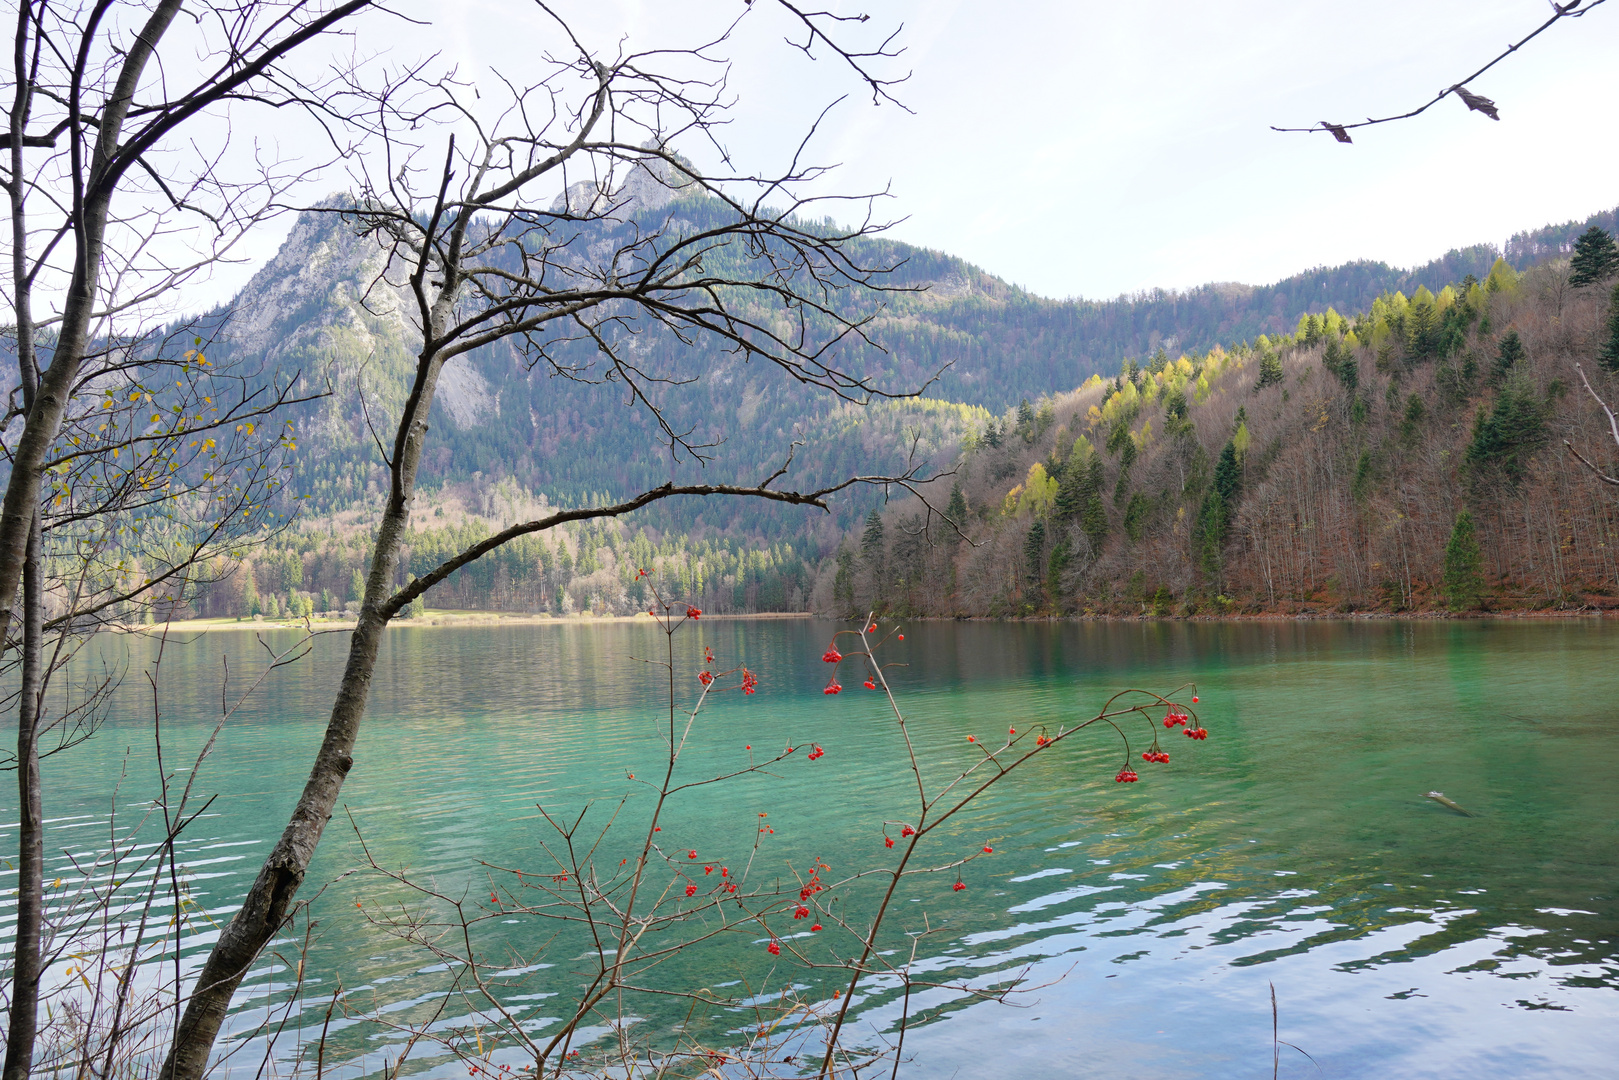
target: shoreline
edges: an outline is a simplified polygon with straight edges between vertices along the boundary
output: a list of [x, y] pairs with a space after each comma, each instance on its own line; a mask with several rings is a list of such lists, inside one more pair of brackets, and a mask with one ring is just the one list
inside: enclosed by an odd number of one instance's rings
[[[1601, 609], [1455, 613], [1434, 611], [1401, 613], [1373, 612], [1287, 612], [1174, 615], [956, 616], [918, 616], [898, 620], [910, 623], [950, 622], [1047, 624], [1101, 622], [1143, 623], [1150, 622], [1214, 623], [1340, 621], [1470, 621], [1604, 619], [1619, 618], [1619, 611]], [[581, 626], [652, 623], [652, 615], [582, 615], [562, 616], [476, 611], [430, 612], [416, 619], [394, 619], [388, 629], [511, 626]], [[176, 620], [166, 624], [126, 625], [123, 630], [146, 634], [228, 631], [305, 629], [305, 624], [297, 621], [215, 618]], [[703, 622], [807, 620], [840, 621], [814, 612], [704, 614]], [[308, 628], [328, 632], [353, 629], [357, 622], [347, 619], [313, 619]]]
[[[653, 624], [653, 617], [643, 612], [628, 616], [610, 615], [585, 615], [557, 616], [523, 613], [464, 611], [429, 612], [415, 619], [393, 619], [387, 628], [522, 626], [578, 626], [608, 624]], [[296, 620], [239, 619], [223, 618], [188, 619], [147, 625], [125, 625], [123, 630], [145, 634], [218, 632], [234, 632], [252, 630], [303, 630], [307, 624]], [[808, 612], [768, 613], [702, 615], [700, 622], [761, 621], [817, 618], [815, 614]], [[314, 618], [306, 628], [327, 632], [352, 629], [357, 625], [354, 618], [328, 619]]]

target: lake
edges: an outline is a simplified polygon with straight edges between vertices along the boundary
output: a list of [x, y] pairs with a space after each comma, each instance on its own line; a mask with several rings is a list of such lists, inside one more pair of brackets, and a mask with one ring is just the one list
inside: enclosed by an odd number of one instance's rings
[[[977, 740], [1090, 717], [1111, 692], [1133, 686], [1164, 692], [1195, 679], [1207, 741], [1165, 738], [1170, 764], [1135, 763], [1141, 783], [1114, 783], [1123, 749], [1113, 732], [1092, 728], [1045, 752], [928, 841], [939, 860], [994, 847], [961, 870], [902, 883], [890, 929], [897, 940], [928, 923], [919, 953], [932, 979], [985, 981], [1019, 972], [1028, 991], [1009, 1005], [934, 991], [906, 1042], [908, 1077], [1255, 1077], [1271, 1069], [1273, 987], [1283, 1047], [1284, 1077], [1609, 1077], [1619, 1056], [1619, 670], [1612, 661], [1619, 628], [1599, 621], [1380, 621], [913, 625], [888, 650], [891, 676], [925, 775], [942, 778], [970, 762]], [[656, 657], [663, 637], [649, 624], [395, 628], [385, 644], [355, 765], [306, 886], [316, 927], [306, 961], [306, 991], [273, 1050], [280, 1073], [318, 1033], [334, 987], [400, 1017], [424, 1016], [445, 974], [431, 955], [386, 936], [355, 907], [401, 900], [399, 886], [362, 871], [356, 829], [380, 861], [452, 891], [490, 889], [481, 861], [550, 874], [540, 843], [554, 836], [535, 807], [566, 810], [636, 792], [662, 755]], [[882, 822], [913, 817], [914, 783], [886, 703], [847, 668], [842, 695], [823, 695], [829, 622], [794, 620], [694, 624], [675, 638], [682, 664], [712, 647], [722, 666], [744, 662], [762, 678], [757, 696], [724, 695], [703, 711], [684, 768], [733, 769], [755, 749], [813, 741], [825, 757], [794, 756], [768, 777], [698, 789], [662, 817], [669, 844], [740, 864], [769, 813], [752, 874], [776, 876], [819, 856], [833, 877], [883, 863]], [[346, 649], [346, 635], [330, 635], [301, 663], [274, 673], [224, 730], [195, 787], [218, 798], [183, 837], [193, 903], [227, 918], [285, 821], [313, 757]], [[114, 801], [127, 821], [151, 796], [151, 641], [120, 639], [102, 651], [131, 665], [107, 723], [93, 741], [45, 762], [48, 876], [70, 873], [63, 851], [95, 851]], [[238, 688], [263, 655], [250, 633], [220, 632], [168, 645], [159, 680], [170, 766], [205, 740], [217, 714], [224, 653]], [[665, 974], [693, 986], [768, 978], [770, 960], [755, 934]], [[341, 1017], [332, 1024], [327, 1076], [374, 1074], [399, 1035]], [[286, 1003], [292, 969], [269, 959], [245, 983], [232, 1021], [238, 1034]], [[576, 952], [566, 939], [512, 988], [524, 995], [566, 993]], [[518, 918], [494, 927], [513, 957], [533, 957], [552, 930]], [[893, 994], [878, 987], [856, 1007], [873, 1033], [895, 1017]], [[238, 1037], [230, 1075], [256, 1076], [263, 1044]], [[4, 855], [15, 854], [15, 790], [6, 782]], [[422, 1074], [466, 1075], [439, 1059], [412, 1062]], [[1466, 817], [1421, 796], [1438, 789], [1475, 816]], [[199, 932], [184, 952], [194, 962], [212, 939]]]

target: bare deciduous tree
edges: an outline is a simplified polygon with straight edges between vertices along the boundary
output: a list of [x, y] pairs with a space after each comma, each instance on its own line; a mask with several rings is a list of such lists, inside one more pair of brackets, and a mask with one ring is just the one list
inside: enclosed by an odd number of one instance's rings
[[[37, 1024], [40, 963], [42, 833], [38, 764], [39, 700], [50, 670], [41, 668], [51, 586], [45, 579], [46, 531], [54, 530], [85, 556], [56, 626], [63, 631], [166, 589], [232, 528], [254, 525], [255, 494], [246, 495], [245, 515], [218, 516], [234, 506], [229, 491], [209, 490], [227, 476], [203, 463], [182, 477], [189, 451], [218, 456], [220, 413], [192, 408], [208, 395], [186, 379], [205, 365], [181, 359], [176, 392], [144, 385], [155, 373], [137, 326], [157, 318], [175, 289], [203, 273], [262, 221], [297, 174], [272, 163], [233, 181], [223, 168], [228, 132], [207, 151], [197, 129], [255, 104], [323, 111], [325, 94], [287, 71], [287, 58], [369, 7], [371, 0], [259, 2], [225, 9], [201, 9], [188, 22], [178, 0], [137, 7], [101, 0], [69, 7], [18, 0], [12, 50], [13, 88], [3, 145], [11, 262], [7, 285], [18, 377], [5, 420], [23, 419], [7, 450], [9, 473], [0, 518], [0, 640], [21, 623], [18, 768], [21, 829], [19, 918], [11, 974], [5, 1079], [22, 1080], [29, 1074]], [[192, 513], [192, 558], [166, 563], [175, 573], [121, 575], [114, 564], [134, 548], [126, 531], [114, 542], [105, 527], [115, 510], [126, 529], [131, 515], [184, 503]], [[73, 433], [76, 406], [112, 390], [124, 395], [110, 414], [163, 402], [180, 410], [127, 429], [104, 416], [107, 427]], [[246, 394], [231, 420], [248, 424], [288, 397], [284, 388]], [[183, 526], [146, 534], [181, 555]], [[262, 494], [263, 472], [238, 491]], [[188, 432], [202, 432], [196, 448], [183, 445]], [[23, 618], [14, 618], [22, 582]], [[200, 70], [195, 82], [175, 75]]]
[[[863, 223], [846, 230], [810, 216], [852, 203], [805, 193], [826, 171], [804, 162], [807, 146], [779, 173], [735, 170], [718, 139], [729, 105], [723, 51], [729, 35], [695, 48], [597, 55], [553, 15], [561, 55], [544, 58], [538, 77], [507, 83], [504, 107], [490, 106], [494, 94], [409, 72], [369, 91], [356, 79], [348, 102], [365, 102], [379, 141], [355, 162], [355, 195], [350, 207], [333, 209], [383, 248], [387, 264], [366, 295], [373, 310], [395, 310], [421, 335], [412, 378], [390, 436], [376, 439], [390, 476], [347, 663], [321, 746], [292, 818], [197, 977], [161, 1075], [167, 1080], [202, 1077], [233, 993], [251, 964], [284, 923], [349, 772], [383, 633], [405, 606], [439, 580], [511, 539], [573, 520], [619, 516], [676, 495], [741, 496], [824, 508], [828, 497], [857, 483], [913, 486], [918, 476], [855, 477], [811, 492], [778, 489], [792, 458], [756, 483], [667, 483], [612, 504], [570, 510], [512, 526], [398, 589], [398, 563], [435, 395], [445, 364], [477, 348], [510, 341], [556, 376], [601, 381], [653, 418], [672, 457], [704, 456], [704, 435], [672, 424], [659, 403], [701, 374], [651, 369], [637, 344], [643, 334], [718, 341], [742, 361], [773, 364], [785, 377], [853, 401], [921, 392], [884, 386], [858, 372], [887, 274], [868, 198], [853, 202]], [[894, 52], [886, 44], [874, 50], [834, 49], [878, 95], [889, 83], [862, 65]], [[815, 42], [828, 42], [842, 21], [787, 7]], [[584, 366], [564, 359], [561, 351], [582, 341], [600, 358]], [[717, 168], [700, 168], [678, 146], [716, 158]]]

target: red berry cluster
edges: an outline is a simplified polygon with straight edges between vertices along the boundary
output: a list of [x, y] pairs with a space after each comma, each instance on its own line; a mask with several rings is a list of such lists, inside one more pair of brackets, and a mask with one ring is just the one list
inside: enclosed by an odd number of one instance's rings
[[824, 749], [817, 745], [812, 744], [812, 750], [808, 756], [808, 760], [816, 760], [824, 755], [825, 753]]
[[1116, 782], [1123, 783], [1131, 783], [1139, 780], [1138, 774], [1131, 768], [1127, 766], [1122, 768], [1115, 778]]
[[1036, 742], [1037, 747], [1042, 747], [1048, 744], [1052, 741], [1048, 736], [1041, 735], [1037, 737]]
[[803, 905], [799, 905], [794, 909], [793, 918], [796, 920], [800, 920], [809, 916], [810, 912], [809, 908]]
[[771, 940], [767, 946], [767, 951], [774, 956], [779, 956], [781, 951], [781, 947], [779, 942], [775, 940]]
[[711, 685], [715, 678], [711, 672], [704, 670], [699, 673], [698, 677], [701, 684], [705, 687]]
[[1199, 727], [1197, 728], [1188, 728], [1185, 732], [1187, 737], [1198, 740], [1205, 740], [1208, 736], [1208, 732], [1206, 728]]
[[953, 885], [953, 891], [961, 891], [966, 888], [965, 883], [959, 880]]
[[829, 646], [827, 650], [822, 657], [823, 662], [837, 664], [843, 657], [837, 650], [835, 646]]
[[832, 695], [840, 693], [842, 688], [834, 677], [826, 686], [823, 691], [824, 694]]
[[1156, 763], [1169, 763], [1169, 756], [1166, 752], [1154, 751], [1148, 751], [1141, 755], [1144, 761]]
[[758, 677], [744, 666], [742, 673], [742, 679], [741, 686], [742, 690], [745, 695], [752, 695], [756, 690], [758, 683]]
[[697, 891], [697, 887], [695, 884], [691, 884], [686, 887], [685, 891], [686, 897], [693, 897]]
[[812, 896], [819, 892], [824, 891], [826, 887], [818, 878], [818, 869], [825, 868], [824, 864], [819, 866], [800, 890], [800, 902], [806, 901]]
[[863, 684], [865, 688], [873, 690], [877, 688], [875, 681], [869, 677]]
[[884, 841], [885, 839], [885, 846], [888, 848], [892, 848], [894, 846], [894, 842], [893, 838], [888, 836], [885, 833]]
[[1190, 718], [1187, 714], [1171, 711], [1164, 717], [1163, 724], [1164, 728], [1172, 728], [1177, 725], [1183, 725], [1187, 724]]
[[912, 827], [908, 825], [902, 827], [901, 834], [902, 838], [911, 836], [915, 834], [916, 830]]
[[688, 606], [686, 613], [687, 617], [694, 620], [699, 619], [701, 615], [701, 610], [694, 607]]

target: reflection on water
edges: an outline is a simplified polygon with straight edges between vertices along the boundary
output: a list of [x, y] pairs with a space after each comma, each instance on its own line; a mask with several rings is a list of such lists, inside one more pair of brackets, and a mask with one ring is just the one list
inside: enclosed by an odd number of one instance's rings
[[[1209, 741], [1168, 745], [1173, 763], [1144, 769], [1141, 784], [1113, 784], [1121, 748], [1099, 732], [1047, 758], [958, 822], [945, 847], [994, 842], [996, 856], [969, 865], [964, 893], [923, 878], [898, 917], [937, 926], [926, 968], [948, 979], [992, 980], [1028, 968], [1023, 1008], [971, 1003], [941, 991], [916, 1003], [934, 1022], [907, 1037], [917, 1077], [1252, 1076], [1270, 1066], [1269, 985], [1276, 985], [1283, 1038], [1308, 1051], [1322, 1069], [1284, 1047], [1283, 1075], [1440, 1077], [1607, 1076], [1618, 1057], [1619, 754], [1611, 737], [1619, 678], [1609, 661], [1615, 630], [1597, 622], [1344, 623], [993, 625], [922, 624], [908, 629], [896, 675], [925, 770], [938, 777], [961, 765], [965, 737], [1088, 715], [1115, 688], [1198, 683]], [[390, 634], [343, 804], [381, 862], [450, 881], [468, 880], [480, 861], [540, 866], [538, 804], [563, 807], [626, 790], [625, 774], [648, 769], [660, 756], [651, 670], [633, 660], [658, 648], [650, 627], [401, 628]], [[734, 763], [742, 747], [814, 739], [828, 756], [784, 770], [780, 781], [711, 789], [666, 821], [671, 840], [712, 851], [746, 845], [762, 808], [776, 825], [774, 860], [820, 855], [844, 871], [880, 858], [881, 821], [906, 816], [904, 764], [875, 696], [820, 694], [829, 623], [763, 622], [695, 626], [681, 648], [747, 664], [765, 679], [758, 697], [719, 703], [692, 749], [691, 768]], [[228, 727], [198, 786], [221, 795], [186, 840], [194, 900], [225, 916], [279, 831], [306, 773], [341, 665], [343, 641], [332, 637], [300, 666], [278, 673]], [[442, 973], [362, 922], [353, 902], [390, 895], [373, 877], [338, 879], [313, 904], [318, 938], [308, 960], [310, 999], [285, 1029], [283, 1062], [311, 1035], [337, 978], [405, 1017], [430, 1004]], [[149, 795], [150, 704], [131, 682], [96, 741], [46, 763], [50, 850], [91, 850], [109, 812], [112, 778], [129, 769], [117, 800], [130, 811]], [[219, 698], [220, 654], [241, 669], [258, 647], [246, 634], [214, 634], [169, 650], [161, 680], [170, 752], [206, 739]], [[235, 1031], [285, 1005], [291, 973], [270, 959], [243, 984]], [[340, 1019], [331, 1025], [340, 1059], [356, 1072], [379, 1065], [390, 1036]], [[359, 858], [352, 829], [340, 813], [309, 879], [336, 880]], [[527, 1000], [541, 1028], [561, 969], [539, 968], [511, 978], [510, 1000]], [[540, 944], [522, 923], [504, 929], [514, 956], [531, 955]], [[879, 1029], [898, 1015], [879, 986], [864, 1018]], [[720, 962], [745, 976], [761, 950], [739, 946]], [[1463, 817], [1421, 797], [1439, 789], [1477, 816]], [[245, 1047], [233, 1071], [257, 1070], [256, 1047]]]

